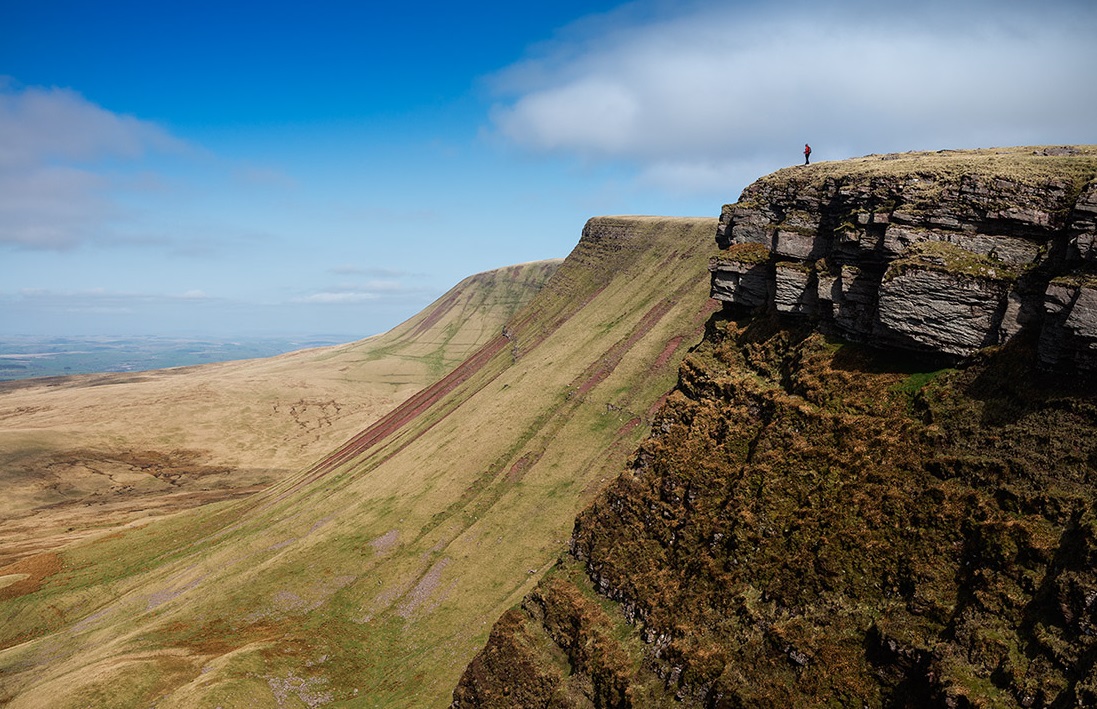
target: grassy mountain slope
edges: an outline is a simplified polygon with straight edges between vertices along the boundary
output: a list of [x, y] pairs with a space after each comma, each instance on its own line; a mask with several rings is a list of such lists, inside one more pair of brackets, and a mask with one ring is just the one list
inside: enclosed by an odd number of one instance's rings
[[633, 464], [576, 522], [572, 558], [562, 561], [526, 599], [496, 624], [488, 646], [469, 667], [455, 695], [456, 706], [917, 707], [1093, 706], [1097, 698], [1094, 627], [1097, 592], [1095, 485], [1097, 389], [1092, 381], [1070, 381], [1038, 370], [1033, 341], [1018, 341], [956, 369], [934, 369], [932, 363], [829, 340], [807, 329], [724, 320], [714, 322], [709, 338], [684, 363], [681, 383]]
[[564, 547], [575, 515], [614, 474], [647, 432], [662, 396], [673, 386], [682, 356], [696, 343], [712, 308], [704, 275], [716, 219], [604, 218], [590, 221], [579, 244], [537, 296], [488, 343], [439, 382], [414, 396], [316, 464], [252, 497], [198, 508], [26, 559], [0, 573], [17, 580], [1, 590], [0, 699], [13, 707], [56, 706], [260, 707], [269, 706], [445, 706], [462, 669], [485, 641], [493, 620], [527, 593]]
[[300, 351], [272, 358], [137, 373], [78, 376], [0, 383], [0, 565], [135, 519], [250, 493], [311, 463], [428, 384], [435, 381], [500, 332], [502, 325], [530, 300], [561, 262], [556, 260], [509, 267], [470, 276], [411, 319], [384, 334], [341, 346]]
[[[959, 357], [889, 347], [873, 328], [861, 329], [862, 344], [840, 339], [820, 311], [783, 315], [773, 291], [758, 308], [732, 306], [711, 319], [704, 340], [683, 362], [679, 382], [632, 461], [575, 521], [570, 550], [529, 595], [502, 616], [455, 691], [453, 707], [776, 707], [948, 707], [1095, 707], [1097, 701], [1097, 379], [1089, 359], [1072, 371], [1044, 358], [1049, 323], [1056, 328], [1055, 281], [1087, 285], [1092, 277], [1094, 148], [1088, 146], [904, 155], [782, 170], [748, 187], [741, 202], [725, 209], [749, 240], [730, 247], [781, 244], [781, 223], [825, 244], [822, 250], [779, 254], [805, 263], [818, 255], [853, 271], [885, 251], [880, 240], [844, 252], [824, 242], [885, 214], [876, 235], [885, 239], [932, 215], [935, 227], [920, 233], [954, 246], [977, 234], [1002, 255], [1009, 239], [1027, 240], [1030, 313], [1006, 339]], [[909, 309], [935, 329], [975, 285], [957, 279]], [[917, 198], [858, 219], [847, 198], [882, 197], [891, 194]], [[843, 285], [828, 290], [833, 302], [862, 307], [874, 299]], [[960, 273], [972, 265], [959, 246], [929, 266]], [[738, 252], [737, 263], [757, 265], [758, 249]], [[831, 190], [827, 200], [810, 183], [815, 174]], [[1092, 302], [1074, 294], [1079, 320]], [[1092, 338], [1077, 346], [1088, 354]]]

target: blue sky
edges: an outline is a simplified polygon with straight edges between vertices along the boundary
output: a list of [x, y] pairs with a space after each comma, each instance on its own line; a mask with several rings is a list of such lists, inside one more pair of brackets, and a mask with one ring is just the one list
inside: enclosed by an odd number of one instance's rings
[[417, 311], [468, 274], [508, 264], [567, 255], [587, 218], [599, 214], [717, 215], [753, 178], [799, 160], [802, 144], [811, 141], [815, 161], [905, 150], [1097, 141], [1097, 41], [1097, 4], [1090, 2], [843, 2], [596, 2], [506, 3], [70, 2], [6, 0], [0, 5], [0, 334], [345, 335], [350, 339], [383, 331]]

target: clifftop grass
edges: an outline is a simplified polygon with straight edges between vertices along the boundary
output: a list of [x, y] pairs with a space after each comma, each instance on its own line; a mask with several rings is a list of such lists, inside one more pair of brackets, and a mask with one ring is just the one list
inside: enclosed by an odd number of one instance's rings
[[[1008, 186], [1015, 190], [1040, 189], [1049, 193], [1062, 192], [1064, 202], [1072, 202], [1086, 185], [1097, 177], [1097, 145], [1077, 146], [1040, 146], [936, 151], [875, 155], [783, 168], [761, 178], [746, 189], [737, 203], [742, 208], [765, 206], [763, 193], [793, 196], [802, 191], [818, 193], [852, 183], [860, 183], [874, 191], [874, 208], [887, 211], [895, 207], [894, 199], [898, 191], [903, 191], [906, 208], [933, 209], [936, 201], [946, 189], [961, 190], [977, 184], [992, 184], [997, 188]], [[725, 211], [734, 205], [724, 205]]]
[[1078, 189], [1097, 175], [1097, 145], [1065, 146], [1043, 146], [927, 151], [874, 155], [786, 168], [777, 171], [763, 180], [779, 183], [786, 180], [806, 181], [819, 186], [828, 179], [891, 177], [928, 178], [950, 181], [966, 176], [978, 178], [1003, 179], [1030, 186], [1040, 186], [1051, 180], [1067, 180]]

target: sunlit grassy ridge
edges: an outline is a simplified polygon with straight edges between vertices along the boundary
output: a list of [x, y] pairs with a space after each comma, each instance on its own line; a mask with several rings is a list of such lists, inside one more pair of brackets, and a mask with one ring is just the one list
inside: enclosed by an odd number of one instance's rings
[[657, 402], [674, 385], [679, 362], [700, 335], [711, 309], [706, 272], [715, 219], [605, 218], [590, 222], [579, 245], [535, 298], [470, 359], [433, 387], [399, 407], [337, 453], [251, 498], [204, 507], [61, 549], [37, 579], [28, 577], [0, 607], [0, 699], [13, 707], [66, 706], [445, 706], [463, 668], [482, 645], [495, 618], [524, 595], [565, 548], [575, 514], [616, 473], [646, 433]]
[[273, 358], [130, 374], [89, 375], [0, 384], [0, 565], [134, 519], [246, 494], [302, 468], [445, 373], [500, 332], [502, 325], [530, 300], [561, 262], [554, 260], [508, 267], [470, 276], [411, 319], [387, 333], [341, 346], [300, 351]]
[[876, 177], [899, 176], [915, 178], [920, 175], [937, 179], [989, 178], [1013, 181], [1027, 185], [1043, 185], [1049, 180], [1071, 179], [1080, 188], [1097, 173], [1097, 145], [1076, 145], [1067, 147], [1037, 146], [907, 152], [816, 163], [805, 169], [799, 166], [781, 169], [762, 178], [760, 182], [779, 183], [802, 175], [816, 185], [827, 179], [864, 180]]

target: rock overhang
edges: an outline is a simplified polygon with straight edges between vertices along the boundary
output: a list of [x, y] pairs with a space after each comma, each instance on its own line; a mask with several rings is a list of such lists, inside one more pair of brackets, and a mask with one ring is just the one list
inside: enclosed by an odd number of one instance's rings
[[986, 346], [1003, 344], [1028, 328], [1039, 335], [1039, 356], [1044, 365], [1088, 370], [1097, 367], [1097, 263], [1097, 146], [1068, 146], [882, 155], [780, 170], [751, 184], [736, 203], [724, 207], [715, 239], [723, 251], [711, 260], [712, 296], [734, 307], [767, 308], [786, 315], [812, 318], [842, 337], [879, 345], [967, 356]]

